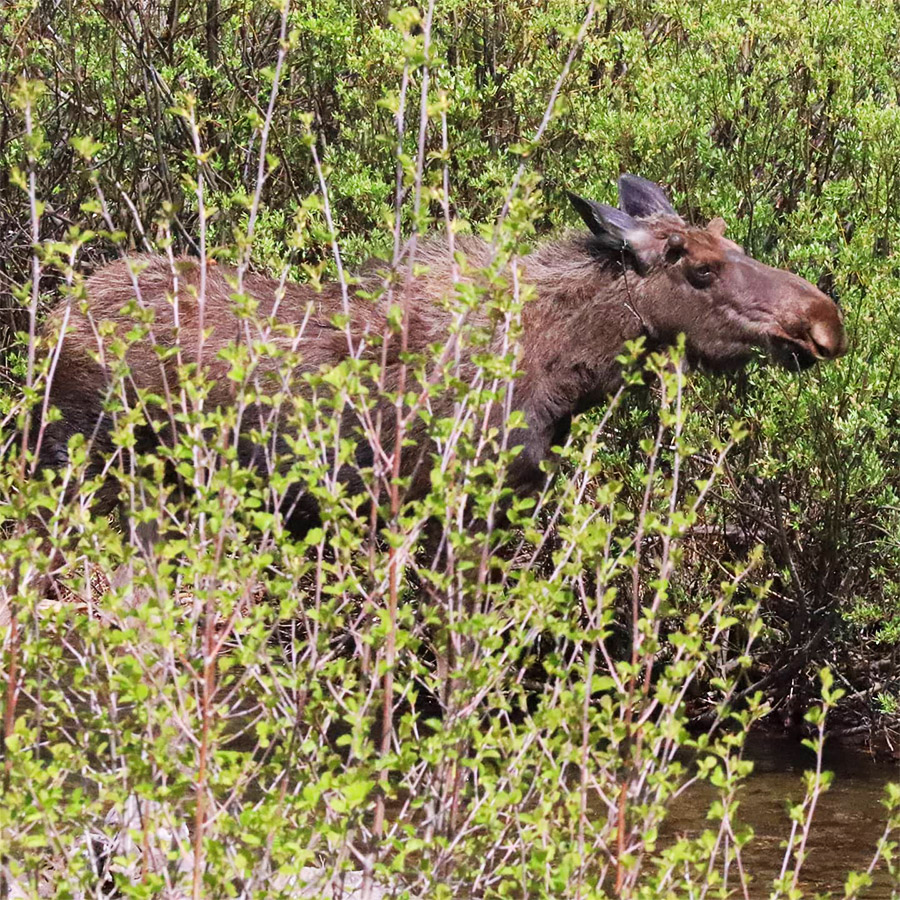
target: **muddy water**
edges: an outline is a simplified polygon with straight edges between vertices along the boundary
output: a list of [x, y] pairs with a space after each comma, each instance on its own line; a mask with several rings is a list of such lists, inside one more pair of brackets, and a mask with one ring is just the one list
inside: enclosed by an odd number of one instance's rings
[[[900, 764], [878, 763], [862, 752], [828, 746], [824, 766], [836, 774], [830, 790], [819, 799], [808, 845], [810, 852], [800, 880], [805, 896], [831, 891], [842, 897], [847, 872], [865, 870], [869, 865], [886, 821], [886, 811], [881, 804], [886, 783], [900, 781]], [[803, 772], [815, 766], [814, 756], [799, 743], [769, 736], [750, 736], [744, 756], [754, 762], [754, 770], [740, 794], [739, 820], [752, 826], [756, 835], [743, 855], [745, 867], [753, 876], [751, 898], [761, 900], [769, 895], [773, 879], [780, 875], [785, 842], [792, 830], [786, 803], [802, 801], [805, 789]], [[671, 812], [667, 828], [676, 834], [697, 835], [710, 825], [704, 817], [714, 793], [704, 786], [683, 798]], [[880, 866], [874, 874], [875, 884], [860, 895], [867, 900], [900, 897], [900, 884], [894, 884]]]

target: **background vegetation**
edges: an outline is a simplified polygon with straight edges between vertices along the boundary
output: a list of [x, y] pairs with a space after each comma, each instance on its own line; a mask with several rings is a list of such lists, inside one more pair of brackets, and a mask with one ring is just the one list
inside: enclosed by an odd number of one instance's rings
[[[0, 348], [3, 358], [2, 580], [13, 623], [3, 625], [5, 762], [0, 829], [0, 892], [50, 895], [300, 896], [301, 888], [331, 896], [338, 881], [418, 896], [696, 896], [697, 886], [751, 895], [732, 798], [742, 775], [738, 737], [700, 738], [699, 769], [682, 769], [675, 749], [696, 743], [687, 722], [766, 721], [815, 737], [820, 730], [818, 670], [828, 663], [844, 698], [825, 685], [833, 732], [856, 734], [893, 753], [898, 696], [897, 345], [900, 10], [887, 2], [633, 2], [597, 7], [560, 0], [436, 3], [433, 10], [331, 0], [274, 5], [256, 1], [69, 2], [9, 3], [0, 12]], [[388, 508], [384, 540], [373, 540], [359, 514], [334, 498], [322, 528], [298, 544], [260, 511], [262, 492], [227, 459], [203, 457], [204, 435], [230, 425], [195, 403], [185, 414], [184, 476], [197, 488], [156, 562], [133, 552], [119, 525], [89, 518], [90, 483], [76, 496], [32, 479], [16, 441], [43, 381], [34, 354], [34, 321], [63, 296], [79, 299], [86, 274], [124, 251], [202, 252], [306, 281], [338, 276], [333, 236], [347, 269], [374, 254], [397, 260], [402, 236], [446, 227], [498, 226], [500, 262], [572, 222], [564, 189], [612, 202], [618, 172], [633, 171], [670, 186], [676, 206], [697, 223], [720, 214], [749, 253], [802, 274], [841, 299], [852, 341], [848, 358], [799, 376], [758, 364], [730, 380], [665, 374], [583, 423], [532, 525], [473, 537], [453, 514], [467, 496], [490, 510], [500, 497], [483, 486], [504, 468], [472, 432], [459, 437], [461, 464], [420, 505]], [[721, 790], [708, 832], [696, 840], [657, 841], [671, 796], [697, 776]], [[64, 603], [41, 598], [33, 576], [50, 564], [26, 522], [39, 509], [53, 521], [53, 542], [67, 553]], [[811, 798], [799, 809], [776, 896], [799, 890]], [[417, 538], [435, 516], [458, 553], [435, 564], [416, 555]], [[122, 479], [135, 508], [164, 510], [176, 500], [136, 479]], [[502, 579], [464, 574], [503, 546]], [[352, 371], [320, 390], [335, 405], [354, 395]], [[517, 299], [486, 297], [515, 327]], [[135, 580], [101, 592], [121, 564]], [[470, 400], [476, 410], [499, 400], [487, 391]], [[324, 470], [311, 454], [299, 481]]]

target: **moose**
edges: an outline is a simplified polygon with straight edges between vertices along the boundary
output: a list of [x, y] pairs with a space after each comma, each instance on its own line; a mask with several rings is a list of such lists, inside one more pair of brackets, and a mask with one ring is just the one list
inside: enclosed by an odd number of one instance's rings
[[[511, 445], [520, 448], [510, 467], [509, 482], [517, 492], [531, 491], [543, 477], [541, 464], [566, 434], [572, 417], [602, 403], [623, 381], [620, 357], [626, 342], [642, 338], [650, 349], [674, 344], [683, 333], [688, 362], [716, 372], [740, 368], [760, 349], [777, 362], [795, 371], [843, 354], [847, 344], [840, 308], [805, 279], [754, 260], [724, 235], [725, 223], [717, 217], [705, 227], [694, 227], [680, 217], [659, 185], [630, 174], [618, 180], [619, 208], [568, 195], [587, 228], [541, 244], [520, 262], [524, 280], [534, 291], [523, 308], [516, 353], [520, 375], [509, 383], [512, 409], [522, 412], [527, 427], [517, 431]], [[50, 335], [64, 323], [48, 400], [60, 413], [34, 429], [38, 467], [60, 469], [67, 462], [70, 437], [85, 434], [99, 463], [112, 452], [111, 423], [103, 403], [111, 384], [111, 373], [98, 350], [110, 333], [125, 334], [135, 323], [126, 306], [135, 302], [152, 313], [152, 337], [140, 339], [127, 351], [129, 389], [165, 398], [179, 387], [175, 356], [153, 348], [177, 346], [188, 361], [202, 353], [202, 370], [209, 384], [208, 404], [214, 407], [236, 402], [221, 350], [242, 332], [234, 301], [234, 272], [223, 266], [201, 266], [198, 260], [145, 256], [138, 263], [124, 258], [103, 267], [86, 281], [87, 305], [55, 310], [44, 329]], [[471, 279], [491, 260], [491, 245], [471, 237], [457, 241], [469, 264], [459, 276], [447, 242], [432, 239], [419, 245], [415, 266], [396, 282], [394, 301], [404, 303], [406, 326], [403, 341], [391, 329], [384, 271], [364, 268], [352, 286], [284, 284], [253, 273], [243, 279], [243, 292], [254, 299], [260, 316], [302, 326], [298, 345], [303, 375], [339, 363], [353, 353], [366, 353], [382, 365], [382, 390], [397, 389], [405, 352], [423, 352], [449, 337], [452, 322], [446, 298], [456, 278]], [[300, 534], [317, 520], [316, 502], [296, 495], [291, 501], [288, 528]], [[96, 496], [96, 511], [109, 513], [117, 504], [118, 486], [109, 476]], [[428, 466], [403, 470], [410, 478], [408, 496], [428, 489]], [[395, 409], [384, 399], [382, 444], [390, 447]], [[421, 421], [413, 421], [406, 438], [421, 449], [429, 442]], [[434, 416], [450, 415], [452, 397], [431, 400]], [[245, 439], [242, 461], [257, 465], [259, 447]], [[359, 447], [358, 466], [372, 465], [373, 448]], [[166, 427], [157, 427], [144, 436], [149, 443], [166, 440]], [[384, 336], [362, 351], [367, 335]], [[410, 460], [428, 458], [425, 450], [405, 455]], [[113, 328], [99, 332], [97, 323], [106, 320]], [[460, 371], [474, 371], [464, 358]]]

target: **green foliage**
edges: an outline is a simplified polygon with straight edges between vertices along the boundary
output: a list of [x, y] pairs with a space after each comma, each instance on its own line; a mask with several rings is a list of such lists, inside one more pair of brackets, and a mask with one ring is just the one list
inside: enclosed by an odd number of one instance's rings
[[[710, 780], [719, 797], [710, 813], [721, 834], [736, 832], [734, 794], [750, 767], [740, 762], [741, 737], [762, 712], [758, 697], [736, 713], [727, 704], [759, 626], [757, 592], [744, 586], [749, 568], [743, 565], [690, 601], [672, 598], [683, 541], [734, 440], [721, 445], [699, 493], [673, 475], [693, 454], [684, 441], [683, 366], [653, 355], [649, 369], [659, 386], [661, 430], [645, 449], [645, 510], [635, 515], [617, 482], [604, 482], [592, 451], [607, 426], [584, 417], [559, 456], [566, 473], [541, 494], [542, 513], [523, 500], [510, 510], [514, 530], [499, 519], [516, 416], [486, 434], [473, 423], [488, 421], [513, 375], [514, 356], [481, 355], [480, 375], [464, 386], [451, 366], [431, 391], [461, 391], [461, 414], [437, 418], [411, 394], [408, 415], [423, 418], [438, 447], [430, 494], [398, 504], [391, 488], [405, 479], [363, 469], [369, 495], [381, 499], [381, 523], [373, 537], [370, 513], [330, 472], [353, 458], [353, 446], [337, 446], [343, 414], [372, 404], [380, 367], [367, 362], [301, 375], [292, 340], [240, 343], [223, 350], [238, 396], [276, 409], [291, 454], [265, 473], [241, 465], [234, 451], [235, 410], [209, 402], [210, 382], [201, 366], [182, 365], [179, 394], [165, 412], [178, 420], [182, 438], [150, 455], [137, 451], [145, 411], [166, 401], [142, 392], [130, 400], [126, 359], [153, 334], [148, 315], [133, 303], [134, 324], [123, 338], [103, 322], [114, 381], [106, 408], [115, 423], [107, 471], [93, 477], [84, 438], [71, 440], [69, 468], [12, 484], [31, 456], [14, 449], [4, 467], [4, 635], [10, 687], [18, 692], [5, 735], [3, 828], [7, 884], [59, 896], [117, 891], [121, 895], [297, 896], [334, 878], [372, 877], [377, 888], [419, 896], [474, 890], [486, 896], [561, 896], [573, 888], [608, 895], [613, 883], [635, 895], [705, 883], [710, 863], [725, 866], [736, 852], [705, 837], [671, 846], [660, 839], [670, 799], [693, 779]], [[714, 690], [709, 714], [735, 725], [738, 735], [691, 735], [684, 697], [702, 677]], [[281, 501], [298, 485], [320, 501], [322, 524], [301, 536], [285, 533]], [[497, 289], [504, 270], [499, 264], [478, 297], [514, 333], [523, 302]], [[113, 473], [126, 511], [125, 529], [88, 513], [90, 503]], [[277, 356], [287, 388], [262, 394], [254, 377], [261, 360]], [[167, 532], [151, 548], [133, 539], [142, 524], [157, 519]], [[39, 577], [52, 566], [62, 598], [42, 597]], [[478, 329], [461, 330], [459, 340], [480, 349], [485, 339]], [[687, 748], [699, 754], [696, 774], [675, 755]], [[181, 493], [163, 474], [168, 466], [190, 490]], [[423, 554], [430, 532], [445, 550]], [[247, 313], [251, 333], [264, 333], [265, 323]], [[737, 668], [724, 671], [733, 649], [741, 653]], [[51, 357], [45, 357], [35, 381], [48, 376]], [[409, 356], [410, 374], [429, 361]], [[471, 303], [465, 290], [447, 302]]]
[[[218, 0], [131, 4], [115, 1], [90, 6], [13, 2], [0, 12], [0, 210], [3, 389], [0, 395], [0, 597], [5, 748], [0, 809], [0, 890], [35, 896], [325, 896], [369, 882], [398, 896], [685, 897], [747, 889], [740, 851], [752, 837], [739, 818], [743, 734], [769, 710], [799, 703], [818, 764], [793, 819], [776, 896], [796, 896], [816, 800], [830, 783], [820, 764], [826, 718], [846, 702], [823, 670], [820, 708], [815, 678], [824, 659], [857, 694], [870, 694], [870, 664], [889, 665], [898, 630], [897, 361], [898, 113], [896, 49], [900, 10], [883, 2], [627, 3], [599, 9], [579, 40], [585, 10], [564, 0], [442, 3], [434, 10], [331, 0], [222, 6]], [[83, 437], [73, 438], [64, 470], [35, 474], [27, 440], [53, 363], [53, 334], [39, 348], [35, 329], [48, 304], [85, 303], [84, 274], [123, 252], [189, 253], [318, 285], [372, 256], [398, 262], [410, 233], [487, 231], [498, 252], [477, 286], [463, 285], [446, 302], [477, 311], [514, 339], [525, 295], [510, 290], [510, 265], [530, 242], [571, 222], [565, 188], [608, 202], [621, 170], [660, 180], [691, 221], [724, 215], [733, 238], [762, 260], [789, 267], [841, 297], [853, 346], [847, 359], [800, 376], [758, 365], [732, 380], [685, 378], [669, 359], [653, 357], [628, 396], [578, 422], [558, 461], [562, 474], [538, 497], [512, 499], [504, 485], [515, 420], [487, 429], [515, 372], [514, 356], [486, 352], [486, 334], [466, 331], [481, 382], [448, 368], [429, 382], [430, 356], [407, 357], [408, 383], [391, 398], [436, 440], [430, 493], [404, 504], [405, 475], [374, 464], [362, 473], [380, 519], [332, 473], [356, 452], [339, 431], [341, 416], [369, 412], [379, 393], [379, 363], [367, 359], [292, 380], [298, 358], [238, 284], [232, 299], [255, 339], [225, 349], [219, 360], [237, 398], [285, 416], [288, 456], [262, 473], [239, 463], [237, 409], [213, 405], [202, 367], [176, 359], [179, 397], [132, 396], [127, 353], [153, 330], [150, 316], [133, 303], [134, 326], [107, 343], [114, 451], [99, 474]], [[695, 778], [715, 789], [707, 830], [681, 838], [665, 831], [671, 799]], [[288, 534], [277, 503], [299, 488], [320, 502], [323, 523], [302, 536]], [[178, 420], [180, 441], [142, 454], [138, 433], [154, 403]], [[89, 511], [113, 471], [126, 514], [112, 523]], [[895, 882], [896, 789], [878, 853]], [[894, 716], [897, 696], [887, 675], [864, 714]], [[263, 391], [253, 379], [258, 360], [276, 360], [283, 390]], [[428, 400], [451, 393], [460, 415], [432, 416]], [[154, 522], [164, 533], [149, 553], [137, 538]], [[847, 898], [868, 885], [864, 872], [847, 878]], [[726, 727], [696, 736], [689, 719]], [[49, 571], [62, 596], [44, 592]], [[388, 323], [403, 331], [399, 304]]]

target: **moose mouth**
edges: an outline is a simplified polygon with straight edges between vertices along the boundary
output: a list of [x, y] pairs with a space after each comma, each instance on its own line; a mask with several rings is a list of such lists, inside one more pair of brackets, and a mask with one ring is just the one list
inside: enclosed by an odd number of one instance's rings
[[810, 368], [826, 356], [814, 350], [804, 342], [779, 336], [770, 338], [768, 350], [772, 359], [784, 368], [794, 371], [802, 371]]
[[752, 359], [762, 354], [781, 367], [794, 372], [808, 370], [823, 360], [831, 359], [845, 352], [846, 342], [842, 335], [833, 339], [831, 334], [816, 333], [815, 327], [802, 336], [793, 336], [778, 326], [770, 331], [746, 337], [744, 341], [725, 342], [700, 348], [689, 343], [687, 347], [687, 360], [691, 368], [718, 374], [724, 374], [739, 370]]
[[739, 351], [733, 351], [718, 354], [702, 353], [689, 346], [687, 352], [687, 360], [690, 368], [712, 374], [728, 374], [738, 371], [746, 365], [749, 360], [753, 358], [753, 348], [743, 348]]
[[[825, 357], [808, 347], [805, 343], [780, 336], [771, 336], [760, 349], [765, 351], [764, 355], [780, 366], [791, 371], [804, 371], [813, 367], [819, 361]], [[740, 350], [715, 355], [698, 352], [689, 347], [688, 360], [691, 368], [715, 374], [726, 374], [738, 371], [759, 353], [759, 349], [755, 352], [753, 347], [745, 346]]]

